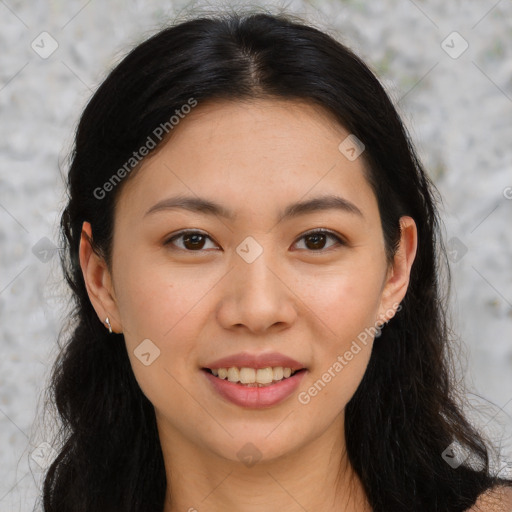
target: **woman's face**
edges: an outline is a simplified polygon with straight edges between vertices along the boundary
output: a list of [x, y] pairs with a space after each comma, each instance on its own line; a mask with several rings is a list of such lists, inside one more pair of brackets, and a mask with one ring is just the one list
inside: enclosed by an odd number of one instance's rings
[[[343, 428], [343, 410], [361, 381], [370, 356], [376, 324], [390, 318], [405, 293], [416, 243], [413, 220], [403, 217], [402, 244], [394, 266], [387, 264], [377, 201], [363, 173], [363, 159], [340, 144], [349, 134], [323, 111], [307, 103], [261, 100], [200, 104], [174, 128], [170, 140], [144, 162], [137, 174], [124, 185], [116, 206], [111, 274], [99, 274], [101, 266], [86, 269], [86, 246], [80, 252], [90, 296], [101, 320], [108, 316], [115, 332], [123, 332], [133, 371], [142, 390], [155, 407], [159, 431], [170, 452], [177, 453], [179, 443], [197, 447], [202, 452], [233, 461], [250, 458], [272, 459], [295, 451]], [[276, 381], [288, 372], [278, 367], [302, 369], [288, 379], [263, 387], [221, 380], [222, 369], [243, 366], [243, 371], [230, 370], [229, 379]], [[189, 199], [188, 208], [169, 205], [178, 196]], [[194, 206], [199, 200], [214, 203], [217, 209]], [[313, 230], [330, 231], [317, 234], [306, 234]], [[204, 368], [217, 371], [217, 377]]]

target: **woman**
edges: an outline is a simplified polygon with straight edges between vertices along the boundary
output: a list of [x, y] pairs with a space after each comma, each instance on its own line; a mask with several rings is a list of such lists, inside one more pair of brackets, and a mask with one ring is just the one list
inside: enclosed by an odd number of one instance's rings
[[160, 32], [131, 51], [100, 86], [85, 109], [78, 126], [69, 174], [69, 201], [62, 215], [63, 268], [75, 300], [74, 329], [54, 368], [51, 390], [63, 421], [64, 444], [44, 479], [44, 511], [175, 511], [262, 510], [418, 511], [511, 510], [511, 481], [492, 473], [488, 446], [462, 414], [450, 376], [449, 339], [442, 298], [446, 284], [440, 277], [445, 254], [439, 238], [434, 188], [417, 157], [397, 113], [376, 77], [348, 48], [292, 15], [227, 14], [185, 21]]

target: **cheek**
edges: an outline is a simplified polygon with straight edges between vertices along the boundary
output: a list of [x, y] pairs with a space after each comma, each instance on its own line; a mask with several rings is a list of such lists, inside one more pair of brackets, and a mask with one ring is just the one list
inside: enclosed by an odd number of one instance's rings
[[213, 282], [211, 277], [205, 281], [194, 276], [189, 269], [183, 269], [157, 264], [149, 259], [133, 255], [130, 259], [120, 263], [117, 277], [119, 293], [117, 299], [125, 335], [133, 345], [138, 339], [150, 338], [159, 343], [169, 338], [174, 331], [181, 329], [191, 322], [181, 322], [184, 318], [194, 314], [194, 305], [198, 303], [208, 288], [209, 281]]
[[[188, 375], [194, 369], [197, 358], [195, 341], [199, 336], [207, 314], [204, 308], [208, 306], [208, 295], [220, 278], [209, 271], [200, 272], [197, 268], [162, 265], [141, 257], [120, 262], [118, 271], [119, 292], [117, 297], [127, 349], [136, 378], [143, 389], [153, 386], [157, 387], [170, 379], [163, 371], [167, 369], [177, 375]], [[150, 356], [145, 356], [146, 361], [141, 360], [140, 354], [149, 352]], [[153, 361], [147, 367], [143, 363], [148, 361]]]
[[351, 398], [364, 375], [371, 353], [380, 301], [383, 275], [384, 271], [376, 266], [361, 266], [356, 264], [321, 276], [302, 277], [295, 285], [301, 287], [304, 303], [311, 312], [309, 316], [316, 325], [316, 341], [313, 345], [314, 361], [308, 381], [302, 389], [304, 393], [298, 400], [302, 403], [315, 403], [309, 412], [314, 415], [314, 409], [320, 415], [322, 407], [332, 408], [332, 411], [339, 411]]
[[127, 351], [134, 375], [142, 391], [154, 405], [181, 409], [187, 396], [180, 384], [189, 377], [195, 346], [189, 341], [197, 338], [197, 331], [200, 324], [201, 299], [206, 293], [204, 284], [200, 279], [195, 281], [187, 272], [175, 271], [174, 278], [167, 268], [149, 263], [140, 258], [120, 265], [119, 280], [123, 282], [119, 287], [118, 301]]
[[376, 266], [356, 264], [343, 266], [322, 273], [308, 274], [304, 273], [295, 279], [295, 287], [297, 294], [310, 311], [310, 316], [315, 317], [324, 325], [329, 339], [334, 339], [334, 343], [342, 344], [352, 336], [356, 336], [367, 327], [374, 325], [377, 318], [380, 303], [384, 271]]

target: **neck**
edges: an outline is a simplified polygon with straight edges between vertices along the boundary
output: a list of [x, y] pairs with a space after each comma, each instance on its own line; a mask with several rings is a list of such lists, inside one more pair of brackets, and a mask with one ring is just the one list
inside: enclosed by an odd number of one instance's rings
[[240, 512], [259, 512], [263, 510], [278, 510], [282, 512], [303, 512], [307, 510], [316, 510], [344, 512], [366, 512], [370, 510], [361, 482], [348, 461], [344, 442], [342, 413], [321, 436], [289, 453], [266, 461], [263, 453], [260, 460], [249, 466], [238, 460], [229, 460], [193, 443], [159, 422], [159, 430], [168, 481], [164, 512], [175, 512], [209, 510], [236, 510]]

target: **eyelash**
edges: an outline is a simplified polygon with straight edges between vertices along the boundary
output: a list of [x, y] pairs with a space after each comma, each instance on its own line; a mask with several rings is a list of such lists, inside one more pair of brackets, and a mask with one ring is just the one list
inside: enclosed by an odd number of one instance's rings
[[[333, 232], [329, 230], [321, 229], [316, 229], [311, 231], [307, 232], [300, 236], [298, 240], [300, 240], [308, 236], [319, 234], [323, 234], [327, 235], [337, 241], [338, 245], [344, 246], [348, 244], [340, 237]], [[168, 246], [172, 244], [173, 241], [186, 235], [195, 235], [195, 234], [212, 239], [210, 236], [203, 232], [195, 230], [186, 230], [178, 233], [174, 235], [170, 238], [164, 242], [164, 246]], [[308, 250], [308, 252], [313, 253], [324, 253], [336, 247], [335, 245], [326, 249]], [[201, 249], [195, 251], [181, 248], [177, 246], [177, 249], [187, 252], [191, 253], [196, 252], [202, 252], [205, 250]]]

